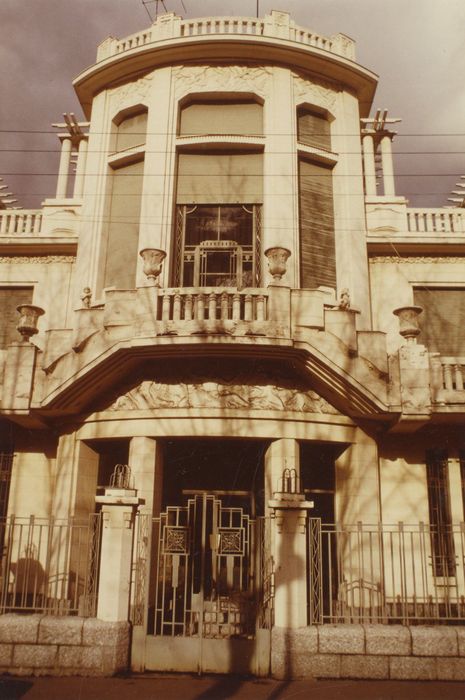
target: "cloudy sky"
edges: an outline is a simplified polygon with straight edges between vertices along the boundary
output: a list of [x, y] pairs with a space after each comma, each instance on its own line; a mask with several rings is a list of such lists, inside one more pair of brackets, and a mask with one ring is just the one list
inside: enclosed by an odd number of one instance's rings
[[[325, 35], [343, 32], [357, 41], [357, 61], [381, 76], [373, 108], [388, 108], [391, 117], [403, 117], [394, 144], [396, 155], [397, 193], [406, 195], [412, 206], [443, 206], [460, 175], [465, 173], [465, 0], [259, 0], [260, 16], [273, 9], [288, 10], [297, 23]], [[0, 0], [0, 174], [24, 207], [36, 207], [47, 196], [53, 195], [60, 147], [49, 124], [62, 120], [62, 112], [75, 112], [79, 119], [82, 115], [71, 84], [73, 78], [95, 60], [96, 47], [106, 36], [123, 37], [150, 25], [149, 13], [154, 16], [157, 3], [138, 0]], [[214, 15], [237, 15], [256, 16], [257, 0], [183, 0], [186, 11], [182, 8], [182, 0], [165, 0], [166, 8], [187, 17]]]

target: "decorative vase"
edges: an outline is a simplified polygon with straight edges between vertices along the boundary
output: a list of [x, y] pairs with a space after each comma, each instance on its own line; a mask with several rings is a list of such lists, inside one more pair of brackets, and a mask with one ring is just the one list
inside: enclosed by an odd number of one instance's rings
[[291, 254], [291, 251], [283, 247], [274, 247], [266, 250], [265, 255], [268, 260], [268, 269], [275, 282], [281, 283], [282, 278], [286, 272], [287, 266], [287, 261]]
[[407, 343], [415, 343], [417, 337], [420, 333], [419, 322], [418, 320], [419, 316], [423, 311], [422, 307], [412, 305], [398, 308], [392, 312], [399, 318], [399, 334], [406, 339]]
[[38, 332], [37, 324], [38, 322], [38, 318], [46, 312], [43, 309], [37, 306], [26, 304], [24, 304], [17, 307], [20, 317], [18, 326], [16, 328], [21, 335], [24, 342], [28, 342], [32, 336]]
[[158, 278], [162, 269], [162, 264], [167, 254], [163, 250], [157, 249], [147, 248], [140, 251], [140, 255], [143, 260], [143, 271], [149, 281], [155, 286], [159, 286], [159, 282]]

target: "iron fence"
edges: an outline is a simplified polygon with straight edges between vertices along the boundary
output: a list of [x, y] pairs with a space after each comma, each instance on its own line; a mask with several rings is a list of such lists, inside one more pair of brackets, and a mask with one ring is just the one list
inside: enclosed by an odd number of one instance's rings
[[308, 622], [312, 624], [337, 623], [373, 623], [430, 624], [442, 622], [464, 621], [465, 616], [465, 523], [439, 528], [423, 523], [412, 525], [401, 523], [393, 525], [381, 524], [373, 525], [358, 523], [354, 525], [321, 523], [320, 519], [310, 518], [308, 532]]
[[36, 518], [19, 518], [12, 516], [0, 520], [0, 539], [3, 543], [0, 574], [0, 613], [11, 612], [40, 612], [45, 614], [94, 616], [96, 612], [97, 584], [101, 530], [101, 517], [93, 513], [86, 521], [74, 519], [64, 520]]

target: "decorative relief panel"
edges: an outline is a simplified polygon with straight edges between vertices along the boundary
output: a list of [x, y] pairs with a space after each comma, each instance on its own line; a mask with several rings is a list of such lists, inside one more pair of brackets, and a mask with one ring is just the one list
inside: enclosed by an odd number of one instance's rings
[[333, 111], [336, 104], [338, 88], [334, 85], [326, 81], [311, 79], [294, 73], [293, 75], [294, 83], [294, 88], [295, 104], [305, 102]]
[[147, 104], [147, 96], [150, 90], [152, 83], [152, 75], [148, 75], [134, 82], [130, 82], [124, 85], [109, 90], [110, 110], [112, 114], [116, 114], [123, 109], [127, 108], [140, 103]]
[[230, 92], [241, 91], [254, 92], [265, 97], [270, 91], [270, 81], [272, 74], [272, 69], [267, 67], [241, 66], [242, 65], [224, 66], [205, 65], [203, 66], [180, 66], [173, 68], [172, 74], [177, 98], [187, 93], [211, 91], [216, 92]]
[[305, 391], [268, 384], [264, 385], [252, 384], [227, 384], [214, 381], [199, 381], [195, 383], [170, 383], [151, 381], [144, 381], [139, 385], [120, 397], [110, 405], [109, 410], [145, 410], [155, 408], [208, 408], [292, 411], [296, 412], [338, 414], [337, 410], [312, 390]]

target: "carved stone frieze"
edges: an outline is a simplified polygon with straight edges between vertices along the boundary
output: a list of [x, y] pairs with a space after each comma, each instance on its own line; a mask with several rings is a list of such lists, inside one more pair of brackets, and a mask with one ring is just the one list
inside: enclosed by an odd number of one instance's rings
[[111, 112], [115, 114], [124, 109], [140, 103], [146, 103], [148, 93], [152, 84], [152, 75], [148, 75], [134, 82], [127, 83], [124, 85], [109, 90]]
[[0, 256], [0, 264], [40, 264], [63, 263], [75, 263], [75, 256], [67, 255], [55, 255], [33, 256], [15, 256]]
[[270, 91], [270, 81], [272, 74], [272, 69], [265, 66], [232, 65], [228, 66], [216, 65], [206, 65], [186, 66], [182, 65], [173, 68], [172, 74], [177, 98], [185, 94], [194, 92], [211, 91], [231, 92], [238, 91], [252, 91], [262, 96], [266, 96]]
[[312, 390], [303, 391], [269, 384], [265, 385], [249, 384], [225, 384], [214, 381], [201, 381], [197, 383], [170, 383], [151, 381], [145, 381], [116, 399], [108, 410], [140, 410], [156, 408], [207, 408], [292, 411], [296, 412], [338, 414], [337, 410]]
[[370, 263], [392, 263], [425, 264], [450, 263], [455, 264], [460, 263], [465, 264], [465, 257], [457, 256], [405, 256], [407, 257], [399, 256], [375, 256], [370, 259]]
[[320, 79], [307, 78], [295, 73], [293, 74], [294, 90], [294, 95], [296, 104], [306, 102], [332, 111], [336, 104], [338, 88], [331, 83]]

